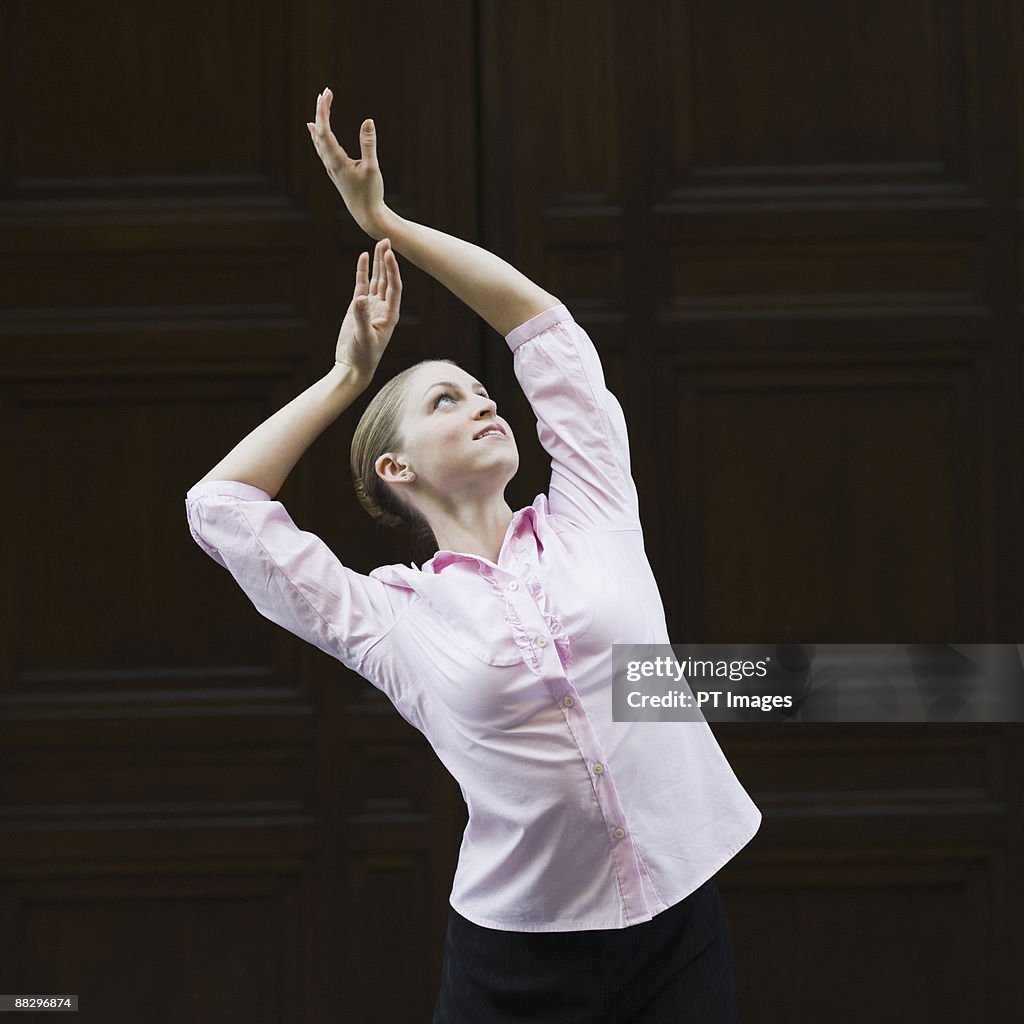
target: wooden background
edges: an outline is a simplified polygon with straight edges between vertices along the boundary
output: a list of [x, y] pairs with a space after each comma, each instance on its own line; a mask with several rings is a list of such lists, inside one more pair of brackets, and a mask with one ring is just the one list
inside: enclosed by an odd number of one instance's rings
[[[327, 370], [361, 238], [313, 155], [304, 124], [322, 85], [333, 86], [338, 137], [354, 147], [361, 118], [375, 117], [389, 200], [402, 213], [494, 248], [564, 299], [592, 335], [627, 413], [649, 552], [665, 596], [673, 640], [718, 642], [1017, 642], [1024, 638], [1021, 450], [1024, 439], [1024, 4], [1019, 0], [778, 0], [602, 0], [359, 4], [321, 0], [221, 0], [140, 6], [104, 0], [0, 0], [0, 429], [6, 458], [0, 632], [0, 993], [78, 993], [80, 1023], [428, 1022], [437, 986], [446, 899], [464, 818], [459, 792], [422, 740], [367, 683], [265, 621], [188, 536], [183, 493], [251, 427]], [[733, 766], [766, 815], [758, 837], [721, 873], [746, 1024], [1024, 1020], [1021, 921], [1024, 916], [1024, 726], [717, 726]], [[424, 356], [452, 356], [486, 382], [513, 423], [527, 423], [504, 344], [429, 280], [407, 267], [404, 317], [380, 379]], [[360, 571], [411, 555], [358, 510], [347, 475], [348, 440], [362, 402], [313, 448], [281, 493], [296, 518]], [[547, 482], [540, 448], [525, 444], [512, 507], [527, 503]]]

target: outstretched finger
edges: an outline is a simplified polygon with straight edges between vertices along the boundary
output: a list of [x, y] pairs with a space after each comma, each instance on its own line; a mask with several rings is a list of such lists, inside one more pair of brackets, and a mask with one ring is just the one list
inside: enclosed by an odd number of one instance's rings
[[356, 285], [353, 295], [352, 307], [358, 328], [358, 335], [368, 329], [370, 317], [369, 310], [369, 282], [368, 278], [369, 262], [369, 254], [364, 251], [359, 256], [357, 263]]
[[398, 261], [396, 255], [389, 245], [384, 258], [388, 269], [386, 299], [387, 311], [390, 319], [397, 319], [400, 305], [402, 290], [402, 284]]
[[355, 286], [353, 294], [353, 302], [357, 302], [360, 297], [366, 297], [369, 293], [369, 280], [368, 276], [369, 262], [369, 254], [363, 251], [359, 256], [357, 261], [357, 265]]
[[380, 293], [380, 298], [385, 299], [389, 287], [392, 280], [391, 269], [394, 260], [388, 260], [388, 254], [392, 252], [391, 244], [388, 238], [381, 239], [381, 255], [382, 285]]
[[370, 291], [375, 296], [383, 296], [384, 292], [384, 281], [385, 269], [382, 259], [383, 254], [382, 243], [378, 242], [374, 249], [372, 277]]
[[317, 99], [314, 130], [315, 134], [314, 140], [317, 144], [323, 158], [325, 149], [329, 151], [336, 150], [347, 160], [349, 155], [340, 144], [330, 127], [330, 89], [321, 93]]

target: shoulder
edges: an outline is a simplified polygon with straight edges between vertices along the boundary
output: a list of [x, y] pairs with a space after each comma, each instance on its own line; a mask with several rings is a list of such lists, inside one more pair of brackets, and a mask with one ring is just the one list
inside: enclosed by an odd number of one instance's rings
[[370, 578], [374, 579], [386, 585], [414, 592], [418, 591], [420, 582], [425, 575], [421, 569], [412, 564], [408, 565], [400, 564], [388, 564], [374, 569], [368, 574]]

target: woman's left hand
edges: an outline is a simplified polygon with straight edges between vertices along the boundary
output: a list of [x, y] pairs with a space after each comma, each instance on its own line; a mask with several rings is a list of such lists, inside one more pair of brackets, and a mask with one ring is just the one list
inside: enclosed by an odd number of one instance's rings
[[350, 367], [364, 384], [368, 384], [374, 373], [399, 319], [402, 285], [397, 259], [387, 239], [383, 239], [375, 246], [371, 279], [369, 272], [369, 254], [363, 251], [358, 258], [355, 287], [352, 300], [340, 329], [336, 350], [336, 364]]
[[306, 123], [318, 155], [345, 202], [347, 208], [361, 228], [372, 237], [379, 238], [383, 232], [378, 227], [387, 208], [384, 203], [384, 183], [377, 159], [375, 126], [372, 120], [366, 119], [361, 126], [359, 139], [361, 159], [353, 160], [339, 143], [330, 126], [330, 107], [333, 96], [329, 88], [318, 96], [314, 122]]

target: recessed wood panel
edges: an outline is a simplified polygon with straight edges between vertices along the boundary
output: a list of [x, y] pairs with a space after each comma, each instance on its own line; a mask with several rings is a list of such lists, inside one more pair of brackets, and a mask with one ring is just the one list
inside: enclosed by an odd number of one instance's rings
[[105, 1], [85, 5], [69, 0], [50, 2], [43, 18], [29, 0], [11, 3], [5, 62], [16, 65], [15, 88], [9, 96], [11, 133], [4, 140], [12, 150], [13, 179], [3, 184], [8, 197], [33, 198], [114, 194], [125, 199], [131, 192], [231, 194], [278, 191], [284, 187], [281, 139], [286, 137], [285, 109], [295, 71], [290, 66], [289, 28], [285, 6], [231, 1], [212, 5], [190, 0], [162, 10], [158, 19], [145, 7]]
[[[372, 1024], [381, 1024], [401, 1020], [429, 1020], [440, 982], [439, 966], [443, 932], [426, 924], [434, 918], [433, 890], [430, 861], [422, 855], [366, 855], [353, 859], [348, 905], [342, 911], [353, 986], [346, 993], [350, 1018]], [[389, 965], [386, 974], [394, 981], [399, 970], [402, 984], [366, 985], [365, 978], [380, 974], [380, 964]]]
[[7, 896], [16, 900], [18, 942], [6, 941], [7, 982], [18, 992], [76, 993], [85, 1020], [130, 1024], [142, 1020], [156, 1024], [180, 1022], [257, 1021], [272, 1023], [304, 1020], [305, 993], [299, 988], [299, 965], [304, 958], [291, 944], [299, 934], [298, 875], [284, 874], [201, 876], [195, 875], [103, 878], [98, 872], [90, 877], [24, 883]]
[[666, 602], [682, 615], [679, 594], [689, 592], [701, 617], [683, 614], [690, 637], [697, 628], [701, 642], [744, 642], [754, 637], [803, 642], [908, 642], [969, 633], [977, 627], [976, 610], [983, 600], [987, 545], [968, 495], [978, 494], [981, 427], [972, 392], [977, 383], [970, 366], [920, 367], [908, 373], [897, 366], [816, 372], [806, 369], [696, 372], [678, 377], [675, 393], [663, 392], [666, 404], [674, 401], [681, 473], [674, 492], [688, 510], [674, 566], [681, 582]]
[[715, 187], [739, 200], [746, 185], [765, 190], [870, 195], [882, 181], [890, 198], [895, 188], [941, 184], [947, 189], [965, 180], [968, 172], [968, 60], [975, 8], [940, 0], [918, 0], [897, 8], [879, 1], [841, 9], [804, 0], [778, 8], [743, 0], [723, 5], [695, 3], [653, 5], [652, 60], [664, 89], [652, 96], [669, 143], [655, 151], [665, 190]]
[[[864, 630], [870, 620], [878, 640], [952, 635], [956, 616], [952, 564], [961, 557], [954, 547], [953, 494], [955, 485], [945, 453], [953, 447], [953, 429], [945, 390], [846, 390], [823, 393], [812, 386], [796, 394], [757, 386], [750, 391], [702, 391], [699, 399], [702, 428], [701, 482], [704, 490], [704, 588], [708, 636], [722, 639], [744, 619], [744, 635], [776, 635], [785, 639], [809, 632], [817, 639], [847, 637], [846, 629]], [[927, 610], [908, 598], [920, 589], [930, 594]], [[855, 627], [849, 624], [848, 609], [866, 604]], [[869, 640], [863, 632], [849, 639]]]
[[[143, 379], [116, 380], [25, 386], [16, 399], [16, 435], [21, 456], [13, 483], [21, 497], [9, 528], [18, 568], [6, 585], [18, 585], [16, 640], [20, 690], [31, 685], [26, 673], [55, 672], [42, 689], [75, 687], [74, 672], [85, 674], [78, 686], [105, 688], [95, 672], [132, 670], [145, 678], [148, 670], [271, 665], [271, 626], [258, 617], [226, 571], [212, 564], [190, 537], [184, 514], [184, 494], [201, 473], [273, 409], [283, 390], [279, 383], [257, 379], [232, 385], [203, 385], [191, 396], [181, 385]], [[197, 419], [204, 423], [204, 440], [188, 442]], [[166, 681], [154, 670], [148, 685], [162, 688]]]
[[[621, 198], [621, 162], [624, 140], [619, 131], [623, 109], [620, 21], [620, 6], [609, 0], [572, 0], [546, 6], [543, 17], [522, 17], [515, 7], [488, 4], [486, 32], [493, 32], [501, 50], [490, 55], [510, 62], [505, 85], [516, 98], [511, 108], [516, 118], [505, 125], [517, 155], [526, 157], [541, 191], [529, 197], [542, 203], [559, 202], [584, 206], [617, 201]], [[586, 45], [580, 45], [581, 25], [585, 25]]]
[[487, 110], [482, 169], [490, 189], [483, 210], [483, 225], [498, 253], [517, 252], [516, 265], [546, 285], [543, 244], [551, 238], [577, 245], [593, 245], [596, 239], [620, 237], [625, 206], [638, 198], [626, 177], [634, 151], [628, 126], [637, 119], [635, 84], [639, 73], [630, 60], [624, 25], [639, 27], [620, 3], [574, 0], [524, 12], [523, 7], [486, 1], [480, 4], [481, 76]]
[[[989, 927], [989, 865], [983, 860], [964, 860], [951, 848], [944, 858], [941, 851], [906, 852], [905, 857], [862, 863], [832, 860], [821, 854], [814, 864], [773, 864], [730, 873], [720, 888], [737, 947], [736, 964], [741, 1011], [750, 1020], [830, 1021], [839, 1024], [857, 1024], [868, 1019], [955, 1021], [1000, 1019], [989, 1015], [995, 988], [1003, 983], [985, 957], [994, 940]], [[767, 955], [764, 944], [767, 933], [774, 949]], [[764, 922], [775, 922], [766, 934]]]
[[[308, 73], [314, 87], [300, 108], [311, 117], [317, 93], [326, 85], [332, 88], [331, 124], [340, 144], [354, 157], [359, 155], [359, 127], [367, 116], [374, 119], [388, 205], [402, 214], [465, 237], [472, 236], [477, 213], [471, 189], [478, 106], [473, 83], [474, 14], [471, 0], [452, 0], [445, 4], [426, 4], [412, 0], [400, 0], [388, 5], [365, 4], [356, 11], [347, 4], [324, 4], [323, 13], [329, 20], [322, 59]], [[353, 224], [339, 196], [330, 199], [346, 226]], [[315, 184], [317, 200], [334, 187], [324, 179]], [[385, 58], [377, 42], [387, 40]], [[322, 169], [317, 165], [315, 178], [323, 178]], [[356, 237], [366, 238], [355, 228]]]

